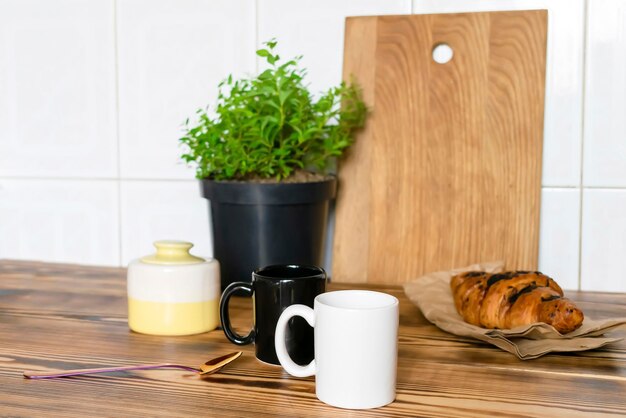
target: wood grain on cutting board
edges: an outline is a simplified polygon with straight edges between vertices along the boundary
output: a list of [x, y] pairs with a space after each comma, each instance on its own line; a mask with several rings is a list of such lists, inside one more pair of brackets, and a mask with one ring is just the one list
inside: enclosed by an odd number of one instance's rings
[[[361, 86], [371, 112], [367, 124], [339, 168], [339, 185], [334, 240], [332, 275], [334, 281], [401, 283], [430, 271], [445, 270], [484, 261], [504, 259], [510, 269], [536, 269], [538, 253], [547, 21], [547, 11], [529, 11], [367, 17], [347, 18], [346, 23], [344, 63], [344, 80], [354, 76]], [[452, 61], [439, 65], [432, 58], [433, 47], [441, 43], [449, 44], [454, 53]]]

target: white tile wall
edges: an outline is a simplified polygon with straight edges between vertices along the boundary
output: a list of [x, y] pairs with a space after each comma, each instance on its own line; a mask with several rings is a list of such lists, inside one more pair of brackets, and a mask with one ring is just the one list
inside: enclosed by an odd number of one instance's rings
[[113, 0], [25, 0], [5, 0], [0, 3], [0, 176], [113, 177], [117, 171], [117, 153], [115, 105], [114, 16]]
[[119, 208], [116, 182], [107, 180], [92, 181], [34, 180], [26, 179], [0, 180], [0, 258], [33, 259], [45, 261], [68, 262], [84, 264], [119, 265]]
[[544, 188], [542, 192], [540, 229], [539, 270], [551, 277], [555, 278], [563, 289], [575, 290], [579, 288], [579, 253], [580, 235], [579, 231], [580, 221], [580, 189], [564, 189]]
[[588, 290], [626, 292], [626, 189], [586, 189], [584, 193], [583, 208], [581, 274], [581, 289]]
[[195, 115], [196, 110], [214, 102], [218, 82], [230, 74], [241, 75], [255, 72], [255, 10], [253, 2], [241, 0], [124, 0], [118, 2], [117, 16], [120, 128], [120, 150], [121, 176], [126, 178], [163, 179], [173, 178], [186, 179], [193, 178], [193, 170], [180, 161], [181, 149], [177, 140], [182, 136], [182, 125], [186, 118]]
[[121, 196], [122, 264], [127, 265], [132, 259], [155, 252], [152, 243], [157, 240], [169, 239], [189, 241], [195, 244], [191, 254], [201, 256], [213, 256], [212, 242], [210, 238], [209, 209], [208, 201], [201, 198], [199, 182], [193, 180], [189, 181], [135, 181], [123, 180], [121, 186]]
[[217, 82], [229, 74], [252, 74], [260, 67], [253, 50], [272, 37], [279, 39], [279, 53], [286, 58], [302, 54], [311, 87], [316, 92], [340, 82], [343, 47], [343, 28], [345, 16], [548, 8], [549, 26], [543, 183], [539, 267], [569, 289], [626, 291], [623, 256], [626, 250], [626, 30], [626, 2], [616, 0], [300, 0], [0, 0], [0, 257], [111, 265], [119, 265], [152, 251], [152, 241], [166, 237], [194, 241], [197, 255], [212, 255], [207, 202], [201, 198], [192, 170], [179, 162], [181, 123], [198, 108], [214, 103]]
[[585, 111], [584, 163], [583, 168], [585, 186], [607, 186], [626, 187], [626, 2], [622, 0], [593, 0], [588, 3], [587, 45]]

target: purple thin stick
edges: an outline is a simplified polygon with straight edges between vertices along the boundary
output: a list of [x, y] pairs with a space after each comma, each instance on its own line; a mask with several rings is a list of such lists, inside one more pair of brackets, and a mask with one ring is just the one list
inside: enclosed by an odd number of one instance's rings
[[165, 368], [170, 368], [181, 369], [198, 373], [202, 371], [199, 369], [182, 365], [170, 364], [157, 364], [155, 365], [148, 365], [126, 366], [92, 369], [74, 370], [70, 370], [63, 372], [46, 374], [34, 372], [24, 372], [24, 377], [30, 379], [42, 379], [62, 377], [100, 373], [115, 372], [121, 371], [142, 370]]

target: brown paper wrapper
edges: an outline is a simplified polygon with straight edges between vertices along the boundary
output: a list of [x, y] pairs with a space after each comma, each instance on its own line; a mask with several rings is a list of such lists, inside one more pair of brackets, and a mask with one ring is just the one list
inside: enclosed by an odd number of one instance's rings
[[507, 330], [481, 328], [465, 322], [456, 310], [449, 283], [453, 275], [467, 271], [485, 271], [491, 273], [501, 272], [504, 268], [504, 262], [499, 261], [472, 265], [467, 267], [448, 271], [431, 273], [404, 284], [405, 293], [412, 302], [419, 307], [425, 317], [439, 328], [455, 335], [477, 339], [494, 345], [515, 355], [522, 360], [533, 359], [551, 352], [574, 352], [598, 348], [608, 344], [622, 340], [622, 338], [611, 338], [602, 336], [608, 331], [626, 326], [626, 318], [599, 320], [593, 320], [586, 316], [581, 327], [573, 332], [563, 335], [546, 323], [537, 323]]

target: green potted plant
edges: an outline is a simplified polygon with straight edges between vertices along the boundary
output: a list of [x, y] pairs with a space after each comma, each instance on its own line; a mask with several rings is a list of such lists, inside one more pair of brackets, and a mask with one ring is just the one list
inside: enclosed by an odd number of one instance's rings
[[305, 71], [298, 66], [301, 56], [283, 63], [275, 52], [276, 41], [269, 41], [257, 52], [270, 66], [256, 77], [235, 80], [230, 76], [219, 84], [217, 103], [213, 111], [199, 110], [197, 123], [186, 122], [185, 134], [180, 140], [186, 149], [181, 159], [196, 166], [196, 176], [201, 180], [203, 196], [210, 201], [213, 231], [214, 256], [222, 265], [222, 289], [234, 281], [249, 281], [252, 270], [267, 265], [284, 263], [318, 265], [323, 261], [325, 234], [330, 201], [336, 194], [336, 177], [327, 173], [329, 166], [352, 143], [354, 131], [364, 125], [367, 110], [356, 83], [342, 83], [315, 98], [304, 83]]

